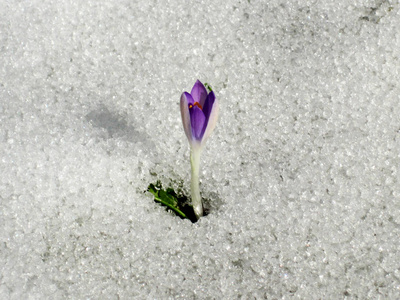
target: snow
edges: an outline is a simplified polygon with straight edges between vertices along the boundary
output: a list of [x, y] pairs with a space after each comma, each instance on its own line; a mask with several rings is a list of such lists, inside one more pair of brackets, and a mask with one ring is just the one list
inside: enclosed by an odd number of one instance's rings
[[[400, 299], [400, 184], [399, 180], [400, 112], [400, 33], [400, 3], [396, 1], [279, 1], [101, 1], [3, 1], [0, 7], [0, 299], [7, 299], [322, 299]], [[220, 102], [220, 119], [201, 157], [200, 188], [210, 212], [196, 223], [178, 218], [154, 202], [145, 189], [159, 179], [165, 186], [182, 187], [188, 196], [190, 185], [189, 146], [182, 127], [179, 106], [180, 93], [190, 90], [197, 79], [210, 84]]]

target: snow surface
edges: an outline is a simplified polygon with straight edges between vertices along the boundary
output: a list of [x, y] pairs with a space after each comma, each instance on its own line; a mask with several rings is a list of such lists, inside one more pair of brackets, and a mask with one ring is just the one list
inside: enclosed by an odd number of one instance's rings
[[[257, 1], [253, 0], [189, 1], [170, 0], [88, 1], [0, 1], [0, 299], [233, 299], [400, 299], [400, 293], [400, 83], [400, 3], [394, 0], [316, 1]], [[189, 195], [190, 179], [189, 148], [180, 119], [179, 101], [182, 91], [189, 91], [197, 78], [212, 85], [220, 102], [220, 119], [202, 155], [201, 190], [211, 213], [194, 224], [176, 217], [154, 202], [145, 189], [158, 180], [176, 187], [182, 184]]]

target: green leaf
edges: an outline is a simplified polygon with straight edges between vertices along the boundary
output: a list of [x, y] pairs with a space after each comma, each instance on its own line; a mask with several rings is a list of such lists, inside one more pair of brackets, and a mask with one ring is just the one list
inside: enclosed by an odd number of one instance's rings
[[169, 188], [167, 190], [163, 190], [160, 183], [158, 181], [155, 186], [153, 183], [148, 186], [148, 191], [154, 195], [154, 200], [159, 203], [166, 206], [172, 210], [178, 215], [183, 218], [188, 218], [185, 213], [183, 213], [179, 207], [179, 202], [177, 197], [176, 194], [173, 189]]
[[148, 191], [154, 195], [156, 197], [158, 197], [158, 191], [155, 187], [154, 184], [150, 184], [148, 187]]
[[171, 206], [177, 207], [178, 202], [176, 198], [169, 194], [165, 191], [164, 190], [160, 190], [158, 194], [160, 199], [162, 199]]
[[209, 91], [210, 93], [212, 90], [211, 86], [207, 83], [204, 84], [204, 85]]

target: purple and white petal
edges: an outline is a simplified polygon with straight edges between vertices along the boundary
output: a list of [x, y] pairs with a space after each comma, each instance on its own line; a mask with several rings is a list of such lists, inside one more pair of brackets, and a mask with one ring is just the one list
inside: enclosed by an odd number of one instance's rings
[[181, 115], [181, 116], [184, 129], [186, 135], [189, 141], [189, 143], [192, 139], [192, 135], [191, 122], [189, 108], [189, 102], [190, 100], [193, 104], [193, 99], [189, 93], [185, 92], [181, 95], [180, 103]]
[[187, 100], [187, 103], [193, 105], [195, 101], [190, 93], [186, 92], [182, 93], [184, 94]]

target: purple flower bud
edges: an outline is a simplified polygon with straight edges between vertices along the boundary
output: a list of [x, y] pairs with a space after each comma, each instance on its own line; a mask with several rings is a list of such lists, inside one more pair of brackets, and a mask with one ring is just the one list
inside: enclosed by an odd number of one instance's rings
[[202, 83], [198, 80], [197, 80], [190, 93], [185, 92], [182, 94], [180, 102], [181, 114], [184, 130], [189, 142], [192, 147], [202, 147], [209, 136], [215, 127], [218, 116], [219, 105], [212, 90], [208, 95], [206, 89]]

